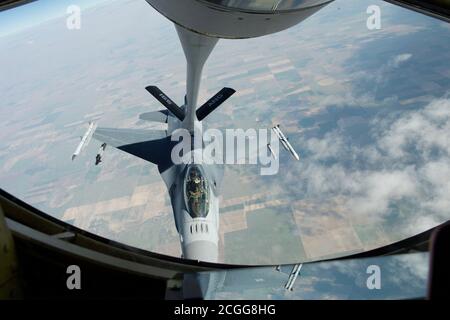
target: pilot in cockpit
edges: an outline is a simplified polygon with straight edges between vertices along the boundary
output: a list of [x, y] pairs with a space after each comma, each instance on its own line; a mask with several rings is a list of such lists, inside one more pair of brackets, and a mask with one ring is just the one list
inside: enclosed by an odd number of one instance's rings
[[202, 186], [201, 182], [202, 180], [200, 176], [198, 174], [197, 170], [191, 170], [190, 178], [190, 182], [189, 184], [190, 188], [189, 193], [189, 198], [192, 198], [190, 197], [197, 199], [202, 195]]

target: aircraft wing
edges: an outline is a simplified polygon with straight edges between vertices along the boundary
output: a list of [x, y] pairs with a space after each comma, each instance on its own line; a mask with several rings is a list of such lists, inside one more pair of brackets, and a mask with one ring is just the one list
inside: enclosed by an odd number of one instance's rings
[[128, 129], [106, 128], [97, 128], [93, 135], [95, 139], [117, 148], [121, 146], [136, 143], [157, 139], [166, 138], [166, 131], [137, 129]]
[[97, 128], [93, 135], [94, 139], [98, 140], [128, 153], [157, 165], [160, 172], [167, 170], [173, 164], [170, 157], [172, 148], [175, 142], [171, 141], [171, 137], [166, 135], [166, 130], [160, 130], [126, 129], [104, 128]]

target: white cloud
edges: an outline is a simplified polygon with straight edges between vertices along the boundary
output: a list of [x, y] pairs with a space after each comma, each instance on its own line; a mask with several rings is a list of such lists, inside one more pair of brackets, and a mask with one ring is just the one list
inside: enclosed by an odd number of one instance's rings
[[389, 119], [376, 119], [368, 122], [368, 130], [374, 139], [373, 144], [359, 145], [354, 144], [353, 137], [346, 137], [344, 130], [337, 129], [325, 135], [322, 139], [312, 138], [304, 142], [304, 146], [310, 155], [305, 159], [300, 173], [292, 175], [292, 179], [304, 181], [308, 199], [319, 199], [323, 201], [339, 198], [346, 215], [351, 219], [364, 218], [367, 223], [387, 222], [395, 214], [401, 214], [395, 210], [391, 210], [393, 203], [404, 202], [413, 209], [402, 210], [402, 224], [399, 228], [399, 234], [412, 235], [426, 230], [450, 218], [450, 99], [443, 98], [434, 100], [421, 110], [404, 112], [395, 120]]
[[442, 158], [438, 161], [432, 162], [426, 164], [420, 169], [419, 174], [424, 179], [424, 184], [431, 186], [428, 200], [424, 204], [428, 210], [429, 210], [440, 216], [449, 214], [450, 210], [450, 163], [449, 159]]
[[337, 132], [333, 131], [334, 132], [327, 133], [322, 139], [316, 138], [312, 138], [308, 140], [306, 145], [307, 149], [312, 150], [313, 152], [312, 157], [317, 160], [322, 159], [340, 157], [341, 151], [344, 147], [344, 143], [342, 137]]
[[391, 157], [400, 158], [415, 156], [415, 154], [410, 154], [410, 149], [413, 148], [427, 161], [431, 154], [438, 151], [444, 154], [448, 157], [450, 154], [450, 99], [439, 99], [431, 102], [427, 107], [422, 110], [408, 113], [392, 124], [388, 132], [384, 133], [379, 142], [380, 147], [386, 151]]
[[385, 81], [385, 79], [386, 75], [390, 73], [394, 70], [398, 68], [402, 65], [407, 61], [411, 59], [413, 55], [410, 53], [404, 53], [395, 56], [390, 59], [383, 65], [381, 65], [379, 69], [371, 75], [372, 74], [367, 74], [367, 77], [373, 78], [376, 83], [381, 83]]
[[402, 271], [404, 272], [395, 272], [395, 276], [390, 279], [392, 282], [400, 284], [417, 285], [421, 282], [424, 283], [428, 277], [428, 269], [429, 267], [428, 260], [425, 254], [419, 254], [404, 254], [395, 256], [390, 262], [391, 263], [390, 267], [395, 270]]
[[[358, 182], [360, 188], [359, 192], [348, 200], [349, 210], [355, 214], [361, 215], [361, 214], [379, 218], [388, 213], [389, 204], [394, 201], [399, 200], [405, 197], [412, 197], [417, 195], [417, 186], [414, 175], [409, 169], [404, 171], [395, 170], [391, 171], [373, 172], [364, 172]], [[350, 175], [355, 177], [355, 174]]]
[[412, 56], [412, 54], [410, 53], [403, 53], [405, 54], [400, 54], [396, 56], [389, 61], [388, 66], [396, 68], [400, 66], [400, 65], [409, 60]]

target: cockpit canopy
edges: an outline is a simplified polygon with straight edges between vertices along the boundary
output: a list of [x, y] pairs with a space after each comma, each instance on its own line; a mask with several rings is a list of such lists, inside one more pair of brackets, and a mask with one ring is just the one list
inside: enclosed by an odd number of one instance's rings
[[206, 178], [201, 167], [197, 165], [190, 165], [187, 169], [184, 181], [184, 195], [186, 206], [190, 215], [194, 218], [201, 217], [206, 217], [209, 211], [210, 191], [208, 180]]

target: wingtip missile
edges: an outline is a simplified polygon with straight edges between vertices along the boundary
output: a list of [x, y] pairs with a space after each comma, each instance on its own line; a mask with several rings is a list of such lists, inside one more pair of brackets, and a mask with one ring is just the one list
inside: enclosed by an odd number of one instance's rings
[[276, 134], [283, 146], [286, 150], [290, 152], [293, 157], [298, 161], [300, 160], [300, 158], [296, 151], [294, 149], [289, 141], [289, 140], [283, 133], [279, 127], [280, 126], [278, 123], [277, 125], [272, 128], [272, 129]]
[[81, 140], [77, 147], [75, 151], [72, 155], [72, 162], [78, 156], [85, 147], [86, 146], [88, 145], [95, 130], [96, 125], [93, 121], [89, 121], [89, 126], [87, 130], [84, 135], [80, 137]]

